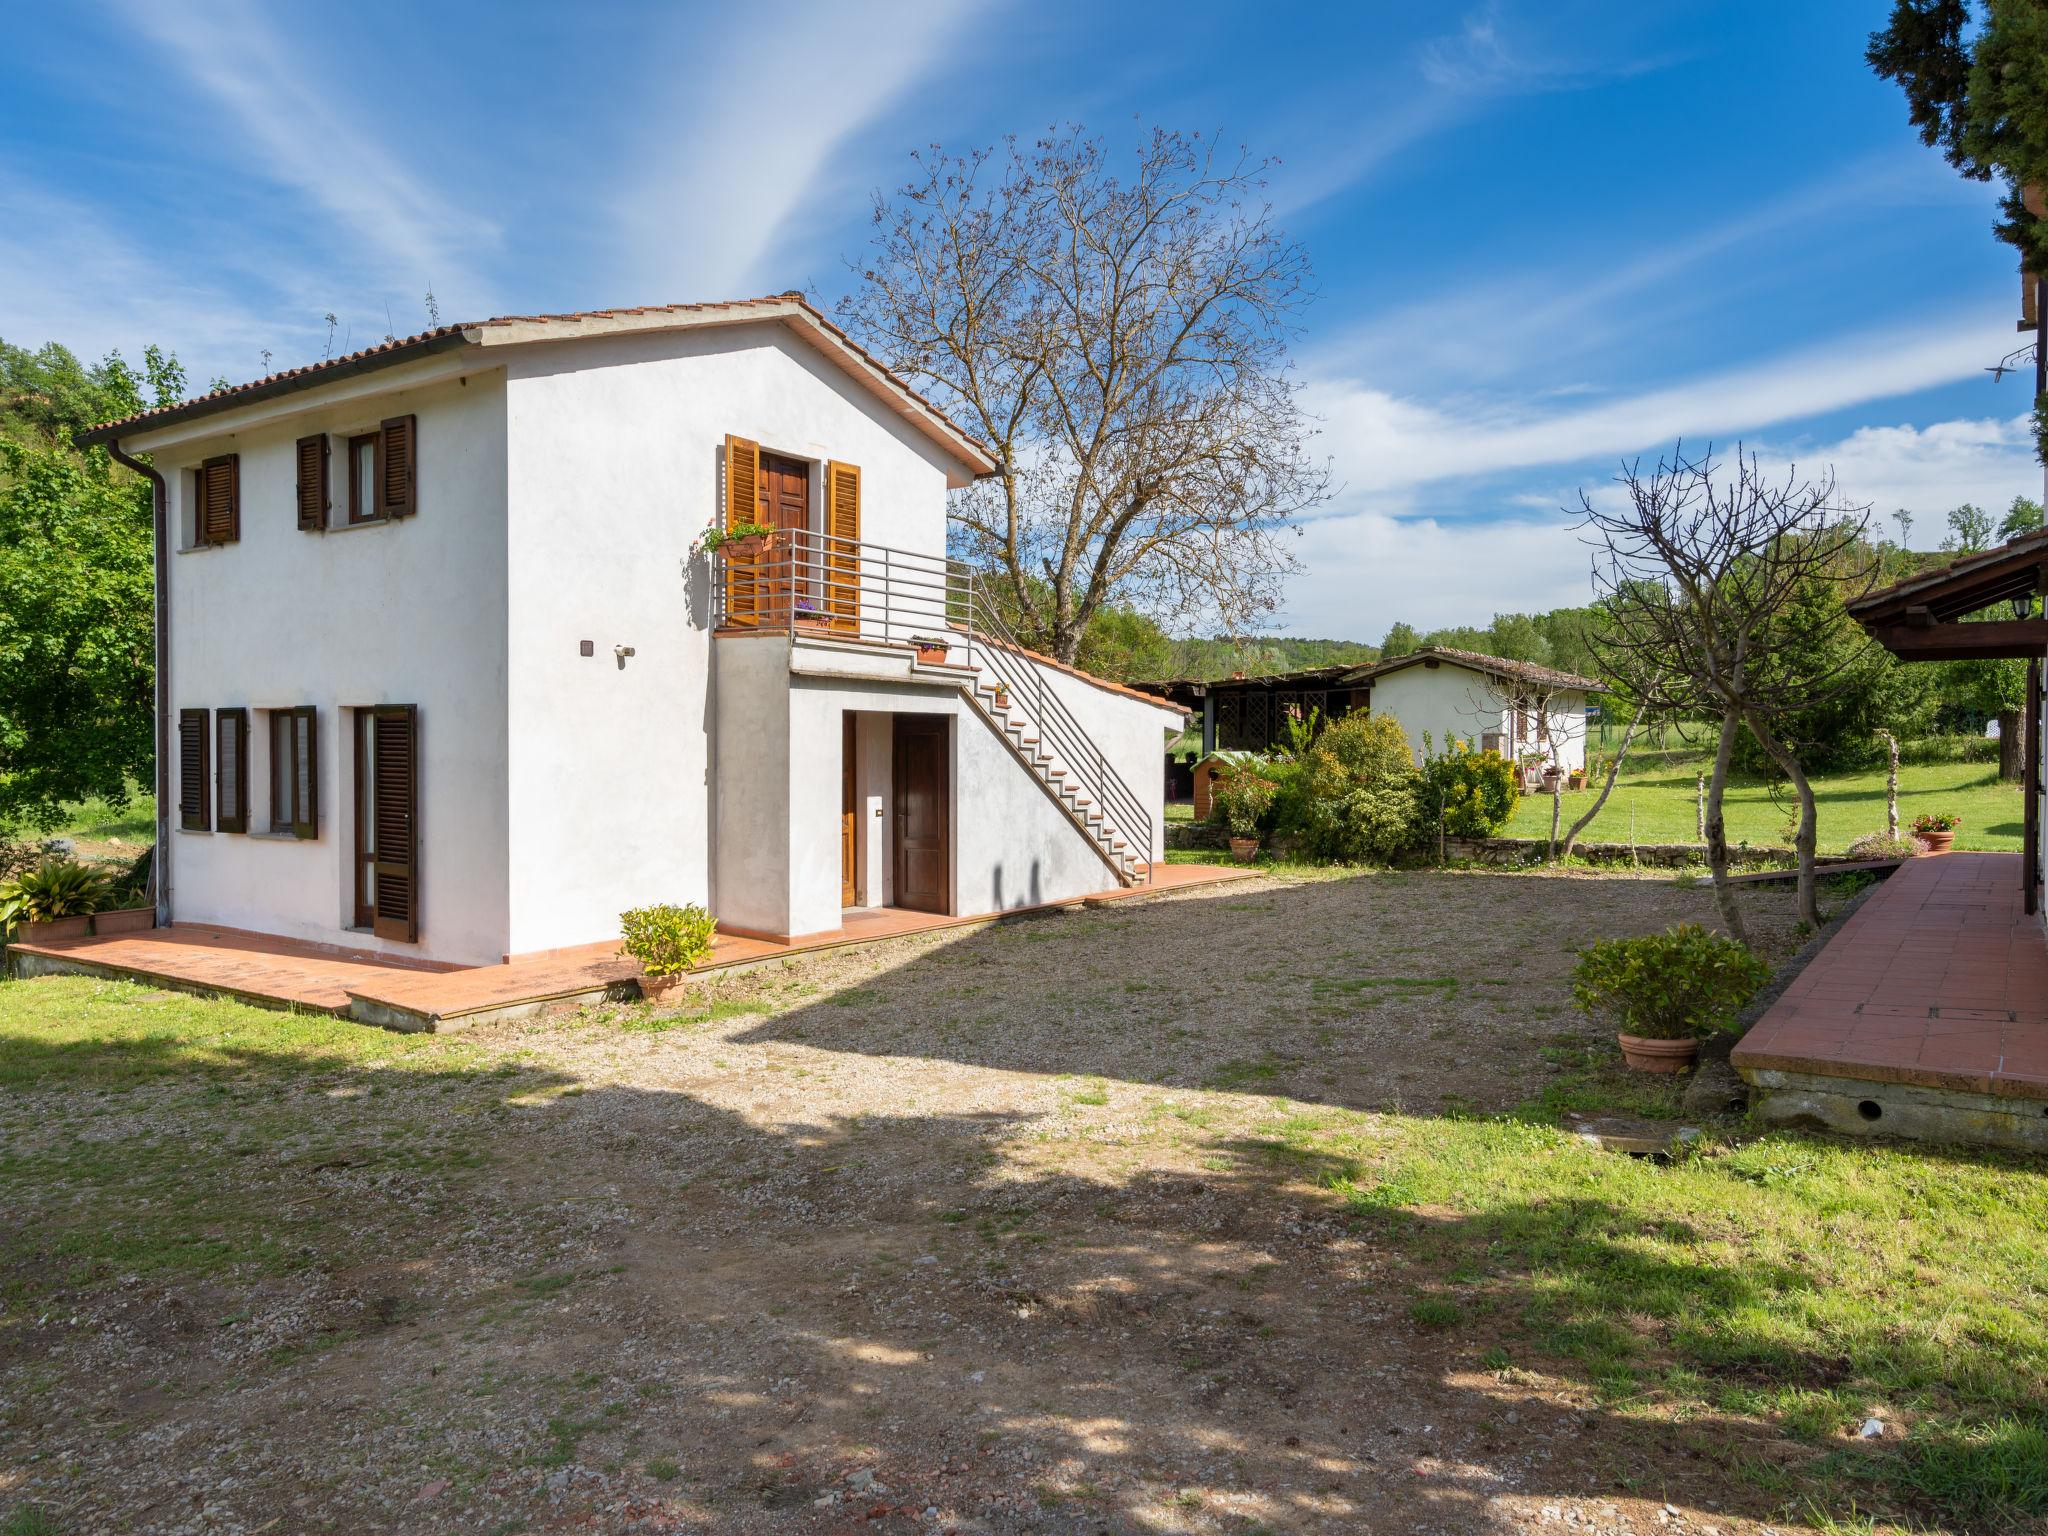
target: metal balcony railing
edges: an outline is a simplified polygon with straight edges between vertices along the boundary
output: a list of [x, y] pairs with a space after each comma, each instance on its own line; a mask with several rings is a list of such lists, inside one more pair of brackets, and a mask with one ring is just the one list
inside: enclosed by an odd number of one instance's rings
[[945, 662], [975, 669], [974, 684], [1000, 685], [1036, 730], [1041, 752], [1101, 813], [1136, 865], [1148, 867], [1153, 857], [1153, 817], [1046, 679], [1043, 660], [1017, 640], [971, 567], [955, 560], [806, 530], [782, 530], [762, 541], [721, 545], [714, 563], [714, 620], [721, 629], [786, 632], [792, 636], [835, 637], [904, 646], [943, 646]]

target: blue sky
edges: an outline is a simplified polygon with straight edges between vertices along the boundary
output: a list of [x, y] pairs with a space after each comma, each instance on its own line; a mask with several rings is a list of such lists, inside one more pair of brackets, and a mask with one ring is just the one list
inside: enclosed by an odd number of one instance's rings
[[1282, 630], [1375, 640], [1396, 617], [1424, 627], [1585, 600], [1585, 557], [1559, 507], [1672, 440], [1746, 442], [1771, 461], [1834, 467], [1848, 496], [1916, 514], [1915, 544], [1933, 545], [1946, 509], [1965, 499], [1999, 507], [2042, 486], [2024, 428], [2026, 380], [1994, 384], [1983, 368], [2017, 344], [2014, 263], [1990, 235], [1993, 191], [1961, 180], [1910, 134], [1896, 89], [1868, 74], [1860, 53], [1884, 3], [1548, 4], [1119, 7], [1071, 0], [930, 4], [279, 6], [142, 0], [18, 13], [0, 67], [0, 338], [27, 345], [59, 339], [88, 354], [160, 341], [203, 380], [252, 376], [320, 355], [332, 310], [340, 348], [422, 328], [430, 284], [445, 318], [728, 297], [799, 287], [832, 302], [863, 242], [870, 194], [901, 181], [914, 146], [963, 147], [1066, 120], [1127, 136], [1139, 120], [1211, 132], [1278, 159], [1270, 197], [1319, 275], [1295, 358], [1342, 491], [1301, 529]]

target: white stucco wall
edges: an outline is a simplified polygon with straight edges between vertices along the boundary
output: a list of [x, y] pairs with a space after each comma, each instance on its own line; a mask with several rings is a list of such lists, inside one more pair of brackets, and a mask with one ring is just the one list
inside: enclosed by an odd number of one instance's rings
[[[1434, 668], [1421, 663], [1376, 677], [1371, 682], [1370, 712], [1397, 717], [1419, 762], [1423, 753], [1425, 732], [1440, 753], [1449, 739], [1469, 740], [1476, 749], [1483, 734], [1497, 731], [1509, 736], [1508, 690], [1482, 674], [1446, 662]], [[1503, 748], [1511, 760], [1526, 752], [1543, 751], [1547, 761], [1554, 745], [1558, 762], [1568, 770], [1584, 766], [1586, 751], [1585, 699], [1582, 693], [1550, 695], [1545, 712], [1557, 741], [1540, 743], [1533, 733]]]
[[[165, 470], [174, 531], [189, 523], [188, 469], [218, 452], [240, 454], [240, 541], [176, 554], [169, 559], [171, 755], [175, 797], [179, 708], [250, 708], [250, 834], [180, 832], [173, 817], [163, 868], [176, 921], [207, 922], [362, 948], [464, 961], [493, 962], [506, 950], [505, 386], [490, 370], [408, 386], [396, 370], [389, 388], [338, 400], [308, 396], [199, 423], [205, 436], [166, 432], [131, 443]], [[420, 944], [392, 944], [352, 928], [354, 822], [350, 708], [381, 703], [418, 705], [420, 736]], [[418, 415], [418, 515], [396, 522], [301, 533], [296, 526], [294, 442], [317, 431], [333, 434], [332, 495], [338, 519], [346, 493], [345, 438], [407, 411]], [[268, 836], [268, 741], [263, 710], [309, 704], [318, 708], [318, 839]]]
[[1164, 800], [1163, 751], [1170, 732], [1178, 732], [1187, 718], [1180, 711], [1109, 688], [1056, 667], [1033, 662], [1036, 668], [1102, 752], [1152, 821], [1150, 849], [1138, 848], [1141, 857], [1155, 861], [1164, 857]]
[[[756, 439], [763, 449], [811, 461], [814, 515], [827, 459], [861, 466], [863, 540], [943, 553], [947, 466], [940, 452], [782, 326], [761, 324], [673, 334], [618, 337], [508, 349], [510, 686], [507, 721], [516, 752], [509, 784], [512, 949], [518, 953], [612, 937], [623, 906], [650, 901], [702, 901], [737, 925], [787, 933], [789, 874], [759, 868], [761, 827], [787, 813], [765, 802], [758, 772], [743, 777], [714, 757], [711, 730], [767, 733], [735, 749], [750, 761], [779, 750], [785, 776], [792, 761], [823, 771], [809, 744], [793, 755], [774, 726], [760, 727], [750, 692], [713, 694], [709, 560], [689, 551], [718, 512], [726, 434]], [[734, 689], [785, 688], [740, 669]], [[580, 657], [579, 640], [593, 640], [595, 656]], [[613, 647], [634, 648], [622, 669]]]

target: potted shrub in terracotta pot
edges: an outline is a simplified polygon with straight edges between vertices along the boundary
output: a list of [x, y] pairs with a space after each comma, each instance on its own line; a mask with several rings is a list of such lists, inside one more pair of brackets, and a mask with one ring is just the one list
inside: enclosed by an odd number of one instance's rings
[[1742, 944], [1688, 922], [1656, 935], [1600, 941], [1582, 948], [1573, 976], [1573, 997], [1587, 1014], [1608, 1017], [1618, 1026], [1618, 1038], [1626, 1063], [1636, 1070], [1676, 1074], [1694, 1065], [1701, 1038], [1733, 1027], [1742, 1009], [1769, 978], [1769, 967]]
[[743, 521], [724, 528], [710, 528], [701, 538], [701, 546], [709, 552], [720, 552], [754, 561], [772, 550], [775, 544], [776, 530], [760, 523]]
[[942, 637], [922, 636], [913, 636], [912, 641], [918, 662], [924, 664], [942, 664], [946, 661], [950, 643]]
[[638, 980], [643, 1001], [657, 999], [675, 988], [689, 971], [712, 953], [716, 922], [700, 905], [661, 904], [627, 910], [621, 916], [623, 941], [619, 954], [637, 960], [643, 973]]
[[1956, 829], [1964, 818], [1953, 813], [1930, 813], [1915, 817], [1912, 833], [1928, 854], [1942, 853], [1951, 850]]
[[104, 869], [70, 859], [52, 858], [0, 886], [0, 933], [19, 925], [19, 937], [27, 942], [87, 936], [91, 929], [91, 914], [106, 905], [112, 893], [113, 876]]
[[1227, 830], [1231, 852], [1240, 862], [1252, 862], [1259, 850], [1261, 822], [1271, 808], [1280, 786], [1245, 765], [1235, 769], [1227, 776], [1212, 779], [1212, 815], [1222, 821]]

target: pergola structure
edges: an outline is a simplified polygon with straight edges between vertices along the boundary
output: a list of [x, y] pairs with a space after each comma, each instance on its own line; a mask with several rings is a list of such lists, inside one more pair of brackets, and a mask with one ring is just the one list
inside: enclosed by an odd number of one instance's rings
[[2026, 912], [2041, 912], [2044, 861], [2043, 698], [2044, 658], [2048, 658], [2048, 619], [2042, 612], [2042, 593], [2048, 593], [2048, 530], [2018, 537], [1995, 549], [1961, 558], [1849, 603], [1849, 612], [1876, 641], [1904, 661], [2016, 659], [2027, 661], [2022, 777], [2024, 797], [2022, 876]]

